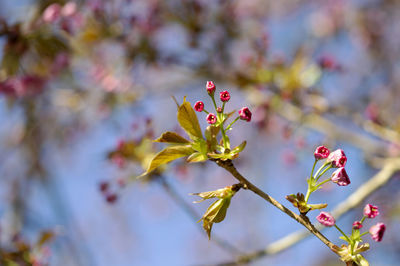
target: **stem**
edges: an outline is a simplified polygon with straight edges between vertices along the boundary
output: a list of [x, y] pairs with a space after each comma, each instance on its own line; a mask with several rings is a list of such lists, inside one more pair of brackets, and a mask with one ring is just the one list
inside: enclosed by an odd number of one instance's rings
[[226, 131], [228, 131], [235, 122], [239, 120], [240, 117], [237, 117], [236, 119], [229, 124], [225, 130]]
[[329, 163], [327, 162], [325, 163], [319, 168], [314, 176], [314, 180], [317, 175], [318, 177], [318, 175], [322, 169], [326, 167]]
[[307, 205], [309, 197], [311, 194], [311, 188], [309, 184], [308, 188], [305, 198], [305, 202]]
[[318, 181], [321, 176], [327, 171], [333, 167], [330, 165], [325, 169], [324, 168], [324, 172], [323, 170], [322, 173], [317, 176], [316, 181]]
[[224, 147], [225, 149], [229, 148], [227, 146], [227, 137], [225, 131], [223, 127], [223, 125], [221, 122], [220, 127], [223, 140]]
[[361, 220], [360, 219], [360, 223], [363, 223], [366, 218], [366, 216], [363, 216]]
[[328, 182], [332, 179], [329, 178], [323, 181], [317, 185], [315, 186], [318, 187], [319, 187]]
[[335, 224], [334, 223], [335, 228], [347, 239], [349, 243], [352, 243], [352, 241], [339, 227]]
[[227, 102], [223, 102], [222, 108], [222, 112], [220, 113], [224, 113], [224, 111], [225, 103]]
[[203, 109], [203, 113], [204, 111], [206, 114], [210, 114], [209, 113], [207, 110]]
[[310, 221], [307, 216], [303, 215], [299, 215], [293, 212], [276, 200], [269, 195], [264, 192], [256, 186], [249, 181], [239, 173], [233, 164], [231, 160], [221, 161], [223, 160], [213, 159], [213, 161], [217, 163], [217, 165], [223, 168], [229, 172], [242, 184], [244, 189], [248, 189], [273, 205], [281, 211], [285, 213], [293, 219], [300, 223], [319, 239], [334, 252], [337, 253], [338, 247], [331, 242], [319, 231], [315, 227]]
[[313, 175], [316, 164], [318, 160], [315, 159], [312, 169], [310, 176], [310, 180], [314, 179], [313, 178]]
[[360, 233], [360, 237], [365, 236], [363, 235], [369, 234], [369, 231], [367, 231], [365, 232], [361, 234]]
[[214, 95], [211, 96], [215, 109], [215, 110], [218, 114], [217, 110], [217, 106], [214, 98]]

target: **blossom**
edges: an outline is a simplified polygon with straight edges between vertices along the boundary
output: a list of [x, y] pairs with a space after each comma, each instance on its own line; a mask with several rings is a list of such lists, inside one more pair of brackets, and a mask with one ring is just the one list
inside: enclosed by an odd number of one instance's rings
[[62, 16], [67, 17], [73, 16], [76, 12], [77, 10], [77, 6], [75, 2], [69, 1], [71, 2], [68, 2], [62, 7], [61, 12]]
[[201, 101], [197, 101], [194, 106], [194, 109], [198, 112], [202, 112], [204, 108], [204, 103]]
[[351, 183], [346, 171], [343, 166], [340, 168], [333, 172], [331, 177], [331, 181], [338, 184], [340, 186], [346, 186], [350, 184]]
[[372, 239], [376, 241], [376, 242], [380, 242], [382, 240], [386, 227], [384, 223], [377, 223], [377, 224], [373, 226], [369, 229], [369, 233], [371, 234]]
[[322, 212], [315, 218], [323, 225], [329, 227], [333, 226], [335, 223], [336, 222], [332, 215], [326, 212]]
[[228, 102], [230, 99], [230, 95], [228, 91], [224, 91], [220, 92], [220, 100], [223, 102]]
[[216, 88], [215, 84], [211, 81], [207, 81], [206, 86], [207, 91], [209, 95], [214, 95], [214, 93], [216, 89]]
[[331, 162], [332, 166], [336, 168], [345, 167], [347, 160], [347, 158], [343, 150], [342, 149], [338, 149], [331, 153], [330, 153], [327, 159], [327, 162]]
[[252, 114], [248, 107], [244, 107], [238, 111], [240, 119], [245, 120], [248, 122], [252, 121], [251, 120]]
[[353, 229], [361, 229], [363, 226], [361, 222], [360, 221], [357, 221], [353, 222], [353, 226], [352, 224]]
[[211, 113], [209, 113], [206, 118], [208, 124], [215, 124], [217, 120], [217, 116], [216, 118], [215, 114]]
[[50, 23], [54, 22], [60, 17], [61, 11], [61, 7], [58, 3], [54, 3], [50, 5], [44, 10], [42, 17], [43, 21]]
[[314, 156], [316, 160], [324, 159], [328, 157], [330, 153], [330, 150], [324, 146], [321, 146], [317, 147], [314, 153]]
[[374, 206], [370, 204], [367, 204], [364, 208], [364, 213], [363, 211], [364, 216], [368, 217], [369, 218], [375, 218], [378, 214], [379, 216], [379, 211], [377, 206]]

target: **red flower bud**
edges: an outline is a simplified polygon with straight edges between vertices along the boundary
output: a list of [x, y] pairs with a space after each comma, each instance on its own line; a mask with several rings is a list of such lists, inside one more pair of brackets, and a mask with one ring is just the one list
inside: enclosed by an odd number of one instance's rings
[[219, 113], [222, 113], [222, 108], [221, 107], [217, 107], [216, 111]]
[[206, 118], [208, 124], [215, 124], [217, 120], [217, 116], [216, 118], [215, 114], [211, 113], [209, 113]]
[[343, 150], [342, 149], [338, 149], [333, 152], [329, 154], [327, 161], [327, 162], [331, 162], [332, 166], [336, 168], [345, 167], [347, 160], [347, 158]]
[[104, 192], [108, 191], [109, 187], [109, 183], [107, 182], [101, 182], [99, 186], [100, 190], [100, 191], [104, 193]]
[[194, 106], [194, 109], [198, 112], [202, 112], [204, 108], [204, 103], [201, 101], [197, 101]]
[[251, 120], [252, 114], [248, 107], [244, 107], [238, 111], [240, 119], [245, 120], [248, 122], [252, 121]]
[[214, 95], [214, 93], [216, 89], [216, 88], [215, 84], [211, 81], [207, 81], [206, 86], [207, 91], [209, 95]]
[[220, 100], [223, 102], [228, 102], [230, 99], [230, 95], [228, 91], [224, 91], [220, 92]]
[[326, 212], [322, 212], [315, 218], [323, 225], [329, 227], [333, 226], [335, 223], [336, 222], [332, 215]]
[[316, 160], [324, 159], [328, 157], [330, 153], [330, 150], [324, 146], [321, 146], [317, 147], [314, 153], [314, 156]]
[[344, 167], [342, 167], [333, 172], [333, 173], [331, 177], [331, 181], [338, 184], [340, 186], [346, 186], [350, 184], [351, 183], [346, 171]]
[[365, 216], [369, 218], [375, 218], [378, 214], [379, 216], [379, 211], [377, 206], [374, 206], [370, 204], [368, 204], [364, 207], [364, 211], [363, 212], [364, 216]]
[[386, 228], [385, 224], [381, 223], [377, 223], [377, 224], [373, 226], [369, 229], [369, 233], [371, 234], [372, 239], [376, 241], [376, 242], [380, 242], [382, 239]]
[[106, 201], [111, 204], [115, 203], [118, 198], [119, 197], [115, 194], [111, 194], [106, 196]]
[[355, 221], [352, 226], [353, 226], [353, 229], [361, 229], [363, 226], [361, 222], [359, 221]]

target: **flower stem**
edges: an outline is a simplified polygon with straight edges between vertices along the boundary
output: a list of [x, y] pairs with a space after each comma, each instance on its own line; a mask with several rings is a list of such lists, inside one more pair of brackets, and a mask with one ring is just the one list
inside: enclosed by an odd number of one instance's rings
[[369, 231], [367, 231], [365, 232], [361, 234], [360, 233], [360, 237], [365, 236], [363, 235], [369, 234]]
[[360, 219], [360, 223], [364, 223], [363, 222], [366, 218], [366, 216], [363, 216], [361, 220]]
[[339, 227], [335, 224], [334, 223], [335, 228], [347, 239], [349, 243], [352, 243], [352, 241]]
[[316, 178], [316, 181], [318, 181], [321, 176], [327, 171], [331, 168], [333, 167], [330, 165], [322, 171]]
[[316, 186], [317, 188], [330, 181], [332, 180], [329, 178], [323, 181], [317, 185]]
[[217, 106], [215, 100], [214, 95], [211, 96], [215, 109], [216, 113], [217, 111]]
[[327, 162], [325, 163], [319, 168], [314, 176], [314, 179], [318, 176], [321, 171], [330, 163]]
[[238, 117], [233, 121], [226, 127], [225, 131], [228, 131], [235, 122], [239, 120], [240, 117]]
[[209, 113], [207, 110], [203, 109], [203, 113], [204, 111], [206, 114], [210, 114]]
[[310, 180], [314, 179], [313, 178], [313, 175], [316, 164], [318, 160], [316, 159], [315, 159], [312, 169], [310, 176]]

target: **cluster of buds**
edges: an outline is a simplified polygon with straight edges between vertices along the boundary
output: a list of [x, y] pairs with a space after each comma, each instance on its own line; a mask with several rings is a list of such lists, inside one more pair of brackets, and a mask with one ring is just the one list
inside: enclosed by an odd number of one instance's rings
[[[297, 195], [293, 194], [286, 196], [286, 199], [292, 203], [300, 212], [304, 214], [311, 210], [325, 208], [328, 204], [308, 204], [308, 200], [312, 192], [317, 190], [322, 187], [322, 185], [330, 181], [340, 186], [346, 186], [351, 183], [345, 168], [347, 161], [347, 157], [342, 149], [338, 149], [332, 152], [328, 148], [324, 146], [320, 146], [315, 149], [314, 156], [315, 160], [312, 169], [310, 177], [307, 179], [308, 189], [305, 197], [302, 193], [299, 193]], [[323, 181], [318, 182], [321, 177], [331, 168], [337, 168], [331, 175], [330, 177]], [[314, 175], [314, 170], [317, 163], [322, 160], [326, 160], [325, 161]]]
[[42, 16], [42, 20], [46, 23], [50, 24], [54, 24], [59, 23], [61, 28], [62, 29], [67, 32], [70, 33], [82, 23], [82, 18], [80, 14], [77, 10], [77, 3], [70, 1], [62, 6], [57, 3], [50, 4], [43, 12]]
[[[114, 204], [118, 199], [118, 194], [116, 188], [112, 189], [112, 183], [111, 183], [107, 181], [104, 181], [99, 184], [99, 189], [100, 191], [107, 203], [112, 204]], [[118, 188], [123, 188], [125, 185], [125, 180], [123, 179], [117, 179], [116, 183], [117, 181]]]
[[337, 250], [337, 252], [341, 257], [342, 261], [347, 262], [354, 262], [359, 265], [368, 265], [364, 257], [360, 253], [369, 249], [369, 245], [370, 244], [366, 243], [360, 246], [359, 243], [363, 242], [362, 237], [365, 235], [370, 234], [373, 240], [377, 242], [382, 241], [383, 236], [386, 229], [385, 223], [378, 223], [370, 227], [370, 229], [362, 234], [359, 229], [363, 228], [363, 223], [367, 218], [372, 219], [376, 217], [379, 213], [378, 207], [370, 204], [367, 204], [364, 208], [363, 215], [362, 219], [358, 221], [354, 221], [352, 225], [352, 233], [349, 235], [345, 234], [336, 224], [334, 217], [330, 214], [326, 212], [321, 212], [316, 218], [321, 224], [325, 226], [330, 227], [334, 226], [342, 235], [340, 238], [348, 243], [348, 245], [342, 245], [340, 249]]

